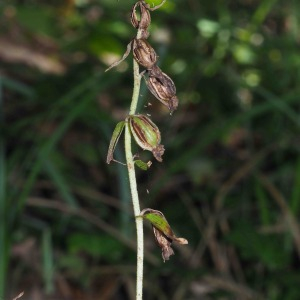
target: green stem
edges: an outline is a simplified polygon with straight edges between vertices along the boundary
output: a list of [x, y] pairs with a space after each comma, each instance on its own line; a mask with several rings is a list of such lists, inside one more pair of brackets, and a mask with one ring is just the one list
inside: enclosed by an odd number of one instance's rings
[[[126, 120], [125, 129], [125, 152], [128, 171], [130, 187], [133, 206], [135, 218], [136, 225], [137, 239], [137, 266], [136, 289], [136, 300], [142, 300], [143, 290], [143, 272], [144, 250], [143, 222], [143, 218], [137, 218], [140, 214], [140, 207], [138, 194], [134, 162], [131, 147], [131, 135], [129, 126]], [[139, 66], [137, 62], [133, 58], [134, 85], [132, 98], [129, 115], [135, 114], [139, 98], [140, 88], [141, 76], [139, 72]], [[141, 34], [140, 29], [137, 34], [137, 38], [139, 38]]]
[[125, 150], [129, 179], [131, 193], [134, 212], [136, 225], [137, 239], [137, 266], [136, 289], [136, 300], [142, 300], [143, 284], [143, 263], [144, 257], [143, 224], [143, 218], [137, 218], [136, 216], [140, 215], [140, 207], [136, 179], [135, 170], [132, 152], [131, 147], [131, 135], [129, 126], [126, 121], [125, 128]]
[[135, 114], [138, 102], [140, 90], [141, 75], [139, 73], [139, 66], [135, 59], [133, 59], [134, 80], [134, 86], [132, 98], [129, 114], [131, 115]]
[[[132, 115], [136, 113], [137, 104], [138, 104], [140, 90], [141, 80], [141, 76], [139, 72], [139, 65], [135, 59], [133, 59], [134, 85], [132, 99], [130, 107], [129, 115]], [[138, 39], [141, 38], [142, 32], [141, 30], [138, 30], [136, 38]]]

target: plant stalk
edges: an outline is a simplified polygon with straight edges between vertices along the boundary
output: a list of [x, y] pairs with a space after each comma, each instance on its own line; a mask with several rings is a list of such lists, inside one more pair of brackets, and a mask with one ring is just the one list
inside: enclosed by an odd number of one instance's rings
[[[133, 157], [131, 146], [131, 135], [129, 125], [126, 120], [125, 129], [125, 152], [128, 171], [129, 179], [131, 194], [136, 225], [137, 239], [137, 264], [136, 287], [136, 300], [142, 300], [143, 294], [143, 272], [144, 250], [143, 222], [143, 218], [137, 218], [140, 214], [140, 207], [138, 194], [134, 162]], [[139, 72], [139, 66], [137, 62], [133, 58], [134, 84], [133, 92], [129, 115], [135, 114], [139, 97], [141, 76]]]
[[125, 147], [126, 159], [128, 171], [130, 187], [135, 218], [136, 225], [137, 239], [137, 266], [136, 289], [136, 300], [142, 300], [143, 284], [143, 271], [144, 249], [143, 224], [143, 219], [135, 217], [140, 215], [140, 207], [136, 179], [134, 163], [131, 148], [131, 135], [129, 126], [126, 121], [125, 128]]
[[[137, 104], [138, 104], [140, 90], [141, 80], [141, 76], [139, 72], [139, 65], [135, 59], [133, 59], [133, 67], [134, 85], [132, 99], [130, 107], [129, 115], [132, 115], [136, 113]], [[138, 30], [136, 38], [139, 39], [141, 36], [141, 30]]]

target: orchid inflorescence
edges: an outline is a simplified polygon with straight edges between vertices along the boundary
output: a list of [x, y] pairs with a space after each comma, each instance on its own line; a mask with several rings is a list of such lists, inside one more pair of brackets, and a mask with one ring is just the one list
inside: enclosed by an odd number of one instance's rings
[[[163, 0], [159, 5], [152, 7], [143, 0], [139, 0], [133, 6], [131, 12], [131, 23], [138, 31], [136, 37], [131, 40], [127, 47], [127, 49], [122, 58], [111, 65], [106, 71], [118, 65], [132, 52], [135, 62], [145, 70], [141, 72], [137, 71], [140, 80], [143, 75], [147, 86], [151, 93], [164, 105], [168, 108], [171, 115], [178, 106], [178, 99], [176, 95], [176, 88], [173, 80], [157, 66], [158, 57], [155, 51], [148, 41], [150, 35], [148, 29], [151, 22], [151, 17], [150, 12], [155, 10], [162, 6], [166, 0]], [[113, 153], [124, 128], [126, 125], [138, 145], [144, 150], [151, 151], [154, 157], [157, 161], [162, 162], [162, 156], [165, 150], [163, 145], [161, 145], [161, 135], [159, 129], [151, 120], [147, 115], [133, 113], [128, 115], [125, 120], [118, 123], [115, 128], [110, 143], [107, 156], [107, 164], [114, 160]], [[187, 240], [183, 238], [177, 238], [171, 228], [163, 214], [159, 211], [148, 208], [144, 210], [136, 216], [147, 220], [151, 222], [156, 241], [162, 250], [162, 256], [164, 261], [169, 259], [169, 256], [174, 253], [171, 247], [172, 241], [181, 244], [188, 244]], [[145, 163], [140, 160], [134, 160], [135, 165], [146, 171], [151, 166], [151, 162]], [[139, 8], [139, 14], [136, 13]]]

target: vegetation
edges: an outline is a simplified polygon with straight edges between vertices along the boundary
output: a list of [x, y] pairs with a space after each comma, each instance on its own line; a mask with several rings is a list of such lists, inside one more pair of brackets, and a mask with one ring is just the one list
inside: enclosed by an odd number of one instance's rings
[[[159, 67], [171, 77], [176, 85], [179, 107], [170, 117], [168, 108], [161, 105], [142, 82], [138, 112], [149, 113], [162, 134], [162, 142], [166, 149], [163, 164], [154, 161], [149, 171], [137, 170], [141, 209], [150, 207], [163, 212], [176, 235], [185, 237], [190, 243], [181, 248], [174, 245], [175, 255], [164, 263], [150, 228], [145, 227], [144, 299], [245, 299], [298, 300], [300, 296], [299, 284], [300, 236], [299, 220], [300, 210], [300, 166], [299, 37], [300, 5], [297, 1], [253, 0], [224, 1], [168, 0], [155, 14], [150, 27], [151, 44], [159, 57]], [[137, 33], [129, 21], [129, 11], [135, 1], [122, 0], [28, 1], [7, 0], [0, 3], [0, 260], [0, 299], [12, 299], [24, 291], [23, 299], [135, 299], [136, 235], [126, 167], [120, 164], [106, 165], [106, 157], [111, 135], [116, 123], [127, 118], [132, 92], [132, 59], [127, 59], [111, 72], [103, 73], [108, 66], [122, 56], [128, 43]], [[140, 150], [137, 146], [133, 149], [144, 162], [152, 158], [150, 152]], [[116, 160], [126, 162], [121, 142], [113, 155]]]

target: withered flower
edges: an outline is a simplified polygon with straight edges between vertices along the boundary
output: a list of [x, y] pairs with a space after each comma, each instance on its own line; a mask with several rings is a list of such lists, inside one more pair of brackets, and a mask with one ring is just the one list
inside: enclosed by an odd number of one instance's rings
[[[146, 39], [150, 36], [149, 35], [148, 28], [151, 22], [151, 16], [149, 11], [153, 11], [159, 8], [164, 4], [166, 0], [163, 0], [159, 5], [152, 7], [149, 4], [142, 0], [140, 0], [133, 5], [131, 12], [131, 22], [134, 27], [140, 30], [141, 36], [141, 38]], [[136, 11], [137, 7], [138, 5], [140, 9], [140, 12], [139, 17]]]
[[136, 60], [139, 64], [147, 69], [151, 69], [154, 65], [156, 62], [158, 57], [157, 56], [155, 51], [148, 42], [144, 39], [134, 39], [133, 42], [133, 55]]
[[[149, 10], [146, 7], [141, 1], [139, 1], [133, 5], [131, 12], [131, 22], [134, 27], [138, 29], [147, 29], [149, 26], [151, 22], [151, 18]], [[138, 18], [136, 11], [137, 6], [139, 6], [140, 10], [140, 18]]]
[[175, 253], [171, 247], [172, 241], [182, 245], [189, 243], [185, 238], [177, 237], [174, 233], [171, 227], [165, 217], [163, 213], [160, 211], [149, 208], [146, 208], [141, 211], [140, 217], [144, 218], [151, 222], [156, 242], [162, 251], [162, 255], [164, 262], [169, 259], [170, 256]]
[[176, 110], [178, 106], [178, 99], [176, 95], [176, 87], [174, 83], [170, 77], [161, 71], [161, 69], [155, 65], [150, 69], [148, 71], [149, 77], [148, 79], [144, 76], [147, 86], [151, 93], [160, 101], [166, 106], [167, 106], [171, 113], [172, 114], [174, 110]]
[[132, 134], [136, 142], [142, 149], [147, 150], [152, 152], [154, 157], [160, 162], [162, 161], [162, 156], [165, 150], [163, 145], [160, 144], [161, 138], [160, 132], [158, 128], [148, 117], [144, 115], [139, 114], [137, 115], [131, 115], [127, 118], [130, 128]]
[[156, 229], [156, 227], [152, 226], [153, 231], [156, 242], [160, 248], [161, 248], [163, 261], [169, 260], [170, 255], [174, 255], [174, 252], [171, 246], [172, 242], [172, 240], [164, 235], [160, 230]]

